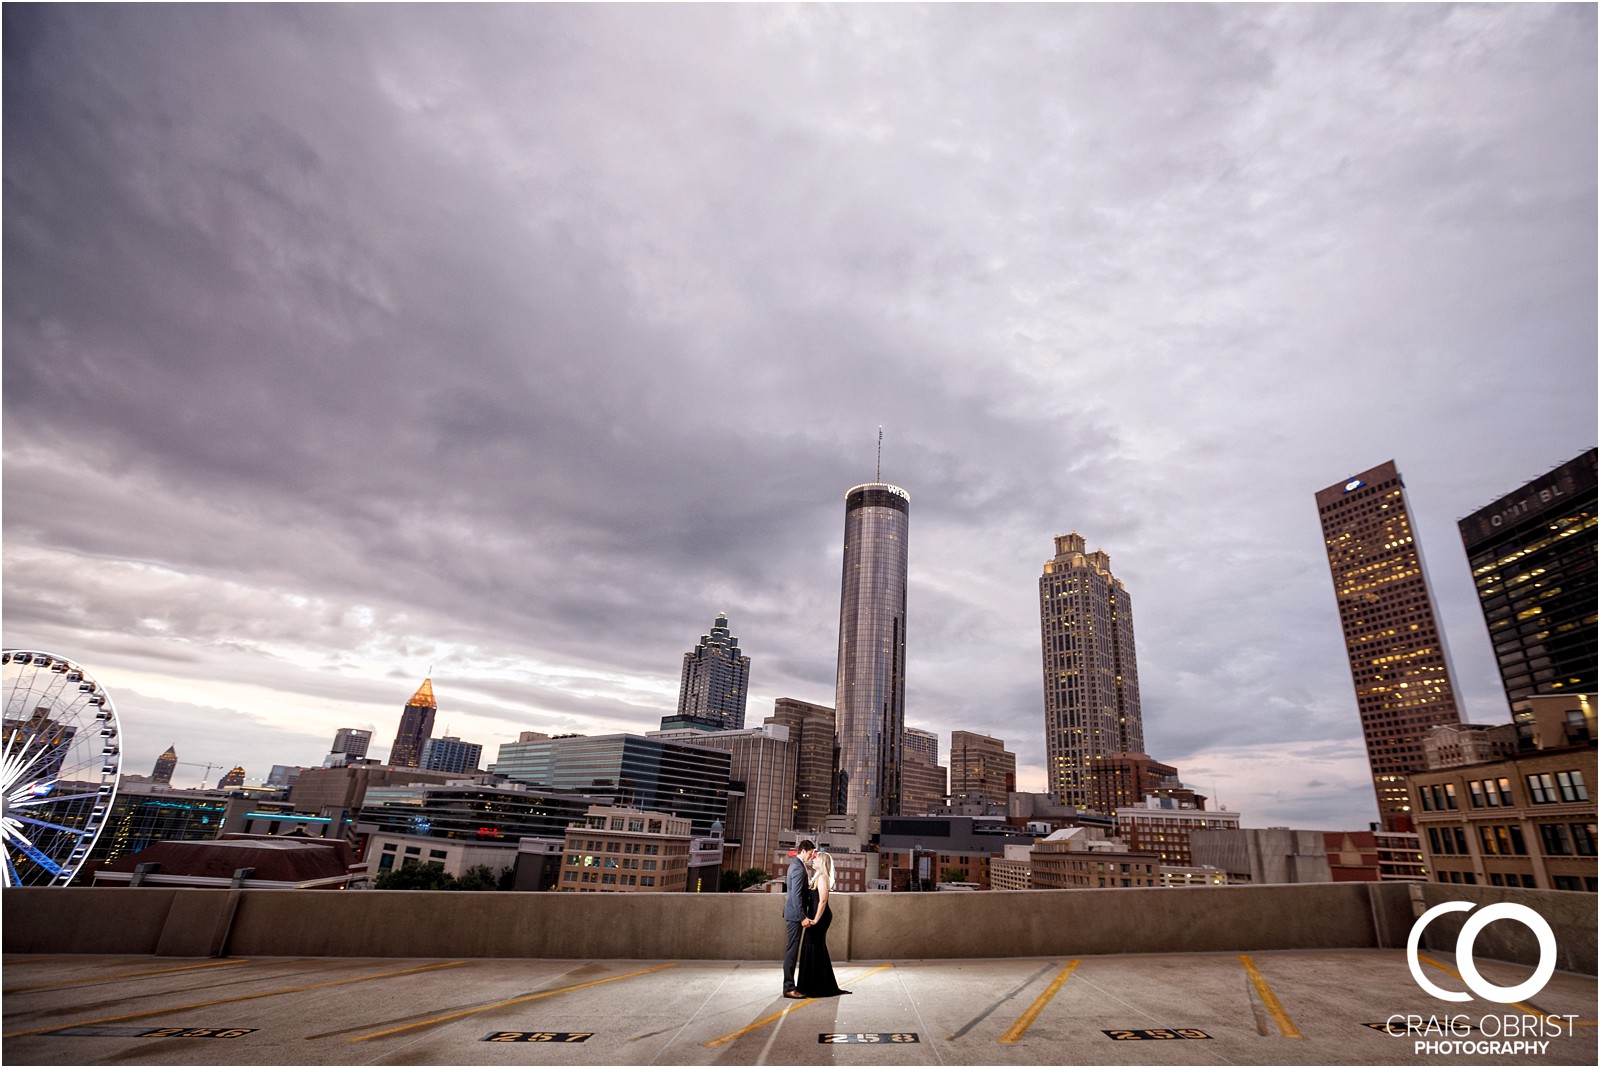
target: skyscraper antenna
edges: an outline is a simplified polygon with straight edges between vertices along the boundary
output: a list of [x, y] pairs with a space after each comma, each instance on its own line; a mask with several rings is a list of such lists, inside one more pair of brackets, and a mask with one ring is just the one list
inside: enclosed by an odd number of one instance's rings
[[877, 459], [877, 468], [875, 476], [875, 481], [881, 482], [881, 461], [883, 434], [883, 429], [881, 425], [878, 428]]

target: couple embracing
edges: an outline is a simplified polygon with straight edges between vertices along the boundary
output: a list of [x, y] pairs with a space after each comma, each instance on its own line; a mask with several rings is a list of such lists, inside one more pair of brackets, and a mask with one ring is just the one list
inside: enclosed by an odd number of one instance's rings
[[834, 886], [834, 866], [831, 856], [818, 850], [812, 840], [801, 840], [786, 874], [786, 898], [784, 912], [787, 936], [783, 975], [784, 997], [794, 999], [835, 996], [850, 993], [837, 986], [825, 938], [833, 916], [827, 900]]

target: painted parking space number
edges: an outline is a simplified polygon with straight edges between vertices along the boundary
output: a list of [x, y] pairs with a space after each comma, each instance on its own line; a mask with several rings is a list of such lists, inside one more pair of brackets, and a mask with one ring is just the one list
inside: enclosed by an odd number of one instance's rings
[[914, 1033], [820, 1033], [818, 1043], [829, 1044], [916, 1043], [920, 1041], [918, 1034]]
[[481, 1041], [502, 1042], [545, 1042], [580, 1043], [594, 1036], [594, 1032], [552, 1032], [530, 1031], [500, 1031], [487, 1034]]
[[1110, 1030], [1101, 1032], [1114, 1040], [1125, 1041], [1148, 1040], [1211, 1039], [1210, 1034], [1198, 1029], [1179, 1028], [1175, 1029]]

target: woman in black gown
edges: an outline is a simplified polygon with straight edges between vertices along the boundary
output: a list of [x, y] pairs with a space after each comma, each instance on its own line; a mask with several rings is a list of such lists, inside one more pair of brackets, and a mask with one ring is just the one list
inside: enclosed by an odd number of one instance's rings
[[814, 905], [812, 913], [813, 924], [804, 929], [796, 975], [797, 989], [806, 997], [829, 997], [850, 993], [837, 985], [826, 940], [832, 917], [828, 900], [834, 884], [834, 864], [829, 854], [819, 851], [814, 855], [810, 884]]

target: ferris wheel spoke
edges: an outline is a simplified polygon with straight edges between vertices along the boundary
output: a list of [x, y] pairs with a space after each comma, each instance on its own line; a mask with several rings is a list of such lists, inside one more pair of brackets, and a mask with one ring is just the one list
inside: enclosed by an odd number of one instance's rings
[[36, 765], [53, 755], [50, 751], [53, 747], [41, 736], [34, 735], [29, 738], [20, 752], [8, 755], [5, 766], [5, 775], [7, 783], [23, 777]]
[[97, 798], [102, 796], [98, 793], [80, 793], [56, 796], [52, 795], [35, 797], [29, 796], [19, 801], [13, 800], [13, 807], [27, 807], [59, 804], [64, 802]]
[[[35, 758], [28, 754], [34, 749], [33, 744], [36, 738], [20, 727], [13, 736], [5, 754], [4, 765], [5, 780], [9, 783], [22, 776], [23, 772], [30, 766]], [[22, 748], [18, 750], [15, 743], [22, 740]]]
[[33, 675], [30, 671], [25, 677], [25, 685], [7, 693], [7, 713], [14, 718], [26, 720], [31, 714], [31, 707], [35, 702]]
[[14, 865], [8, 854], [5, 858], [4, 873], [6, 886], [13, 886], [20, 885], [21, 881]]
[[63, 677], [52, 672], [50, 678], [30, 701], [37, 709], [43, 709], [47, 711], [53, 711], [57, 705], [64, 704], [61, 700], [61, 681]]
[[7, 816], [5, 822], [9, 838], [14, 842], [20, 843], [21, 846], [32, 848], [34, 844], [23, 831], [19, 822], [15, 817]]
[[10, 795], [7, 799], [9, 806], [25, 806], [34, 803], [38, 800], [44, 800], [46, 795], [35, 795], [33, 784], [29, 784]]
[[22, 816], [14, 817], [18, 822], [38, 827], [64, 832], [81, 838], [91, 832], [84, 829], [76, 828]]
[[59, 875], [64, 869], [61, 865], [26, 841], [17, 840], [16, 846], [19, 850], [37, 865], [47, 871], [53, 876]]

